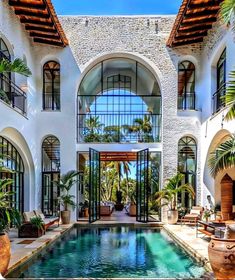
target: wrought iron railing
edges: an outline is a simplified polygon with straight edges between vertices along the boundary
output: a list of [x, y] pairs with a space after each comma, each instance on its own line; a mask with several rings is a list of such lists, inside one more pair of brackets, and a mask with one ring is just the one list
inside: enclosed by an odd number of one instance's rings
[[194, 110], [196, 109], [195, 102], [195, 93], [186, 93], [180, 96], [178, 94], [178, 109], [181, 110]]
[[43, 94], [43, 109], [46, 110], [60, 110], [60, 94], [55, 94], [55, 93], [53, 94]]
[[8, 77], [3, 74], [0, 74], [0, 99], [2, 100], [12, 107], [16, 109], [22, 113], [22, 114], [26, 114], [26, 93], [20, 88], [11, 81]]
[[213, 95], [212, 100], [213, 114], [214, 114], [219, 111], [221, 111], [219, 110], [225, 107], [225, 98], [224, 100], [226, 89], [226, 84], [224, 83]]
[[78, 114], [78, 142], [106, 143], [141, 143], [160, 142], [161, 138], [161, 115], [148, 113], [144, 114], [133, 114], [122, 114], [118, 113], [110, 114], [106, 113], [94, 114], [89, 113], [87, 114]]

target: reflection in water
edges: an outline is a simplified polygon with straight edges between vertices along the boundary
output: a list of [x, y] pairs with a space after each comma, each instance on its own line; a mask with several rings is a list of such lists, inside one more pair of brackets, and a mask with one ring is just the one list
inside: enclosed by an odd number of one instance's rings
[[[177, 247], [167, 235], [159, 230], [141, 229], [137, 229], [129, 227], [89, 228], [83, 228], [75, 227], [67, 234], [63, 240], [53, 245], [53, 249], [47, 252], [27, 268], [20, 276], [27, 278], [40, 277], [49, 278], [53, 277], [62, 278], [97, 277], [104, 278], [108, 277], [117, 278], [138, 278], [142, 277], [149, 278], [195, 278], [199, 277], [204, 273], [204, 269], [198, 265], [178, 247]], [[19, 278], [19, 274], [11, 276]]]

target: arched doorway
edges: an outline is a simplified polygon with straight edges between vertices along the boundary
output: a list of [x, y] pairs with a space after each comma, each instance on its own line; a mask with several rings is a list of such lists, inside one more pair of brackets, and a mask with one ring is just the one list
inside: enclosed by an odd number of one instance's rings
[[159, 86], [153, 74], [147, 68], [137, 61], [127, 58], [111, 58], [103, 61], [94, 66], [84, 77], [80, 85], [78, 95], [78, 142], [83, 143], [148, 143], [161, 141], [161, 95]]
[[13, 172], [14, 173], [2, 172], [0, 174], [0, 178], [9, 178], [13, 179], [13, 183], [10, 186], [10, 191], [14, 192], [11, 199], [12, 203], [12, 207], [22, 212], [24, 211], [24, 164], [20, 154], [17, 150], [13, 144], [6, 139], [4, 137], [0, 136], [0, 154], [3, 155], [3, 166], [12, 170]]

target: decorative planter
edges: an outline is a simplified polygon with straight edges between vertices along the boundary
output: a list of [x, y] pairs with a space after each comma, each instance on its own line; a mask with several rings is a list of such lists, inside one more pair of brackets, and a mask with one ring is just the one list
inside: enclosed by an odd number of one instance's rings
[[18, 234], [19, 238], [36, 238], [40, 237], [44, 234], [44, 230], [40, 229], [39, 229], [34, 225], [33, 225], [30, 223], [24, 223], [26, 224], [22, 224], [19, 229]]
[[7, 235], [8, 234], [0, 234], [0, 274], [2, 274], [4, 276], [6, 274], [7, 270], [10, 260], [11, 253], [10, 252], [10, 241]]
[[61, 211], [61, 216], [62, 224], [69, 224], [70, 222], [70, 214], [71, 214], [69, 210], [65, 211]]
[[86, 208], [84, 210], [84, 217], [88, 217], [89, 215], [89, 210], [90, 209]]
[[115, 210], [118, 211], [122, 211], [124, 207], [124, 204], [120, 203], [116, 203], [115, 206]]
[[208, 248], [209, 258], [211, 266], [216, 278], [221, 279], [231, 279], [235, 278], [235, 239], [223, 239], [217, 238], [214, 236], [212, 236]]
[[168, 210], [167, 214], [168, 224], [176, 224], [178, 220], [178, 210]]

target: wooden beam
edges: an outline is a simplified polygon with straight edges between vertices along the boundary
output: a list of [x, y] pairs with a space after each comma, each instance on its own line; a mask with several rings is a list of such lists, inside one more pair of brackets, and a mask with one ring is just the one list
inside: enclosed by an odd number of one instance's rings
[[203, 38], [198, 38], [196, 39], [184, 40], [180, 40], [174, 41], [172, 45], [175, 46], [179, 46], [183, 45], [192, 44], [203, 42]]
[[184, 18], [183, 21], [184, 22], [198, 20], [203, 19], [216, 17], [217, 12], [216, 14], [214, 11], [211, 12], [207, 10], [207, 11], [202, 12], [198, 13], [190, 14], [187, 13]]
[[207, 30], [206, 32], [194, 34], [195, 35], [190, 34], [186, 35], [187, 34], [183, 35], [180, 35], [180, 34], [175, 37], [175, 41], [178, 42], [179, 39], [179, 41], [182, 40], [187, 40], [191, 39], [202, 38], [207, 35]]
[[9, 2], [8, 2], [10, 6], [19, 7], [23, 8], [23, 7], [36, 9], [40, 10], [44, 10], [46, 9], [46, 5], [42, 2], [38, 1], [26, 0], [9, 0]]
[[31, 32], [29, 33], [31, 37], [37, 37], [51, 39], [59, 40], [60, 38], [61, 37], [57, 34], [53, 34], [44, 32]]
[[222, 1], [220, 0], [212, 0], [214, 1], [208, 0], [203, 0], [201, 1], [192, 1], [189, 5], [189, 9], [196, 9], [200, 8], [199, 9], [203, 6], [203, 8], [210, 8], [215, 6], [219, 6]]
[[43, 21], [37, 18], [21, 18], [20, 16], [20, 22], [26, 24], [35, 24], [43, 26], [50, 26], [50, 27], [54, 25], [54, 23], [48, 20], [47, 21]]
[[53, 34], [57, 33], [57, 30], [51, 27], [52, 26], [48, 26], [32, 25], [25, 25], [25, 29], [28, 31], [37, 31], [46, 32], [55, 33]]
[[35, 9], [18, 8], [15, 8], [15, 14], [18, 15], [34, 17], [45, 18], [47, 19], [51, 17], [50, 16], [47, 12], [48, 11], [42, 11]]
[[194, 21], [186, 20], [185, 22], [185, 20], [179, 25], [182, 27], [186, 27], [184, 26], [190, 27], [197, 26], [195, 25], [199, 24], [201, 25], [205, 23], [210, 24], [212, 25], [215, 21], [216, 23], [217, 18], [215, 17], [211, 17], [213, 18], [206, 18], [202, 19], [200, 18], [192, 20]]
[[34, 42], [45, 44], [58, 46], [62, 47], [64, 46], [63, 42], [60, 41], [62, 40], [51, 40], [35, 37], [33, 38]]
[[208, 30], [212, 28], [212, 24], [208, 23], [203, 23], [205, 24], [198, 23], [200, 24], [195, 24], [194, 26], [190, 26], [180, 27], [178, 30], [178, 32], [183, 33], [185, 33], [197, 31], [201, 31], [206, 29]]

